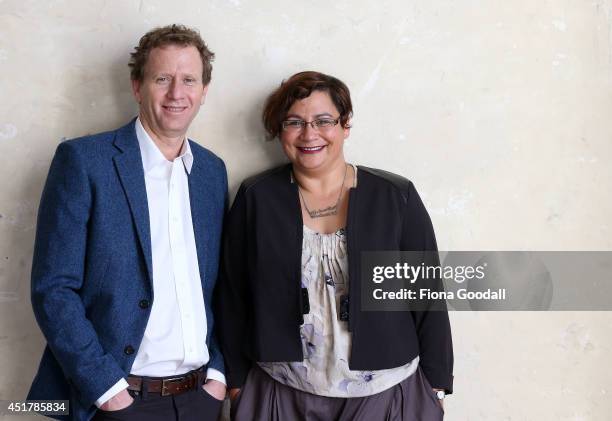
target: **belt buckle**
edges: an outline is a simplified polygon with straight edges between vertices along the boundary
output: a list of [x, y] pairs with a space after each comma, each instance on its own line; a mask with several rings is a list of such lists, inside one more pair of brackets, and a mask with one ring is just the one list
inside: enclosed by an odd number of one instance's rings
[[167, 384], [169, 384], [179, 382], [184, 380], [186, 378], [183, 376], [179, 377], [171, 378], [167, 379], [163, 379], [162, 381], [161, 396], [167, 396], [172, 394], [167, 390]]

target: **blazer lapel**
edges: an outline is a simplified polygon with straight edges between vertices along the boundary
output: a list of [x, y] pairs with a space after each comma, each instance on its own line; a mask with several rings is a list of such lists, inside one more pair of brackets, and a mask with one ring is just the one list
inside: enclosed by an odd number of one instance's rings
[[135, 224], [140, 244], [144, 256], [150, 283], [152, 279], [152, 259], [151, 242], [150, 223], [146, 190], [142, 160], [133, 121], [120, 129], [117, 133], [114, 144], [122, 153], [117, 155], [113, 158], [120, 180], [128, 201], [134, 224]]
[[203, 286], [207, 284], [206, 275], [206, 257], [210, 255], [209, 235], [206, 234], [206, 227], [210, 218], [210, 200], [207, 200], [207, 192], [214, 191], [211, 178], [207, 176], [202, 160], [197, 157], [193, 147], [191, 152], [194, 153], [194, 160], [191, 172], [188, 179], [191, 212], [196, 246], [201, 279]]

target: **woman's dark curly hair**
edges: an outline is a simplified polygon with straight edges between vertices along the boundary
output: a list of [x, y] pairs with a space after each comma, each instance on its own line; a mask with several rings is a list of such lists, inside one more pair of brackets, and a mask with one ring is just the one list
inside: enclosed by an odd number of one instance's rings
[[342, 127], [346, 128], [350, 127], [349, 121], [352, 116], [352, 104], [348, 87], [341, 81], [335, 77], [314, 71], [305, 71], [293, 75], [288, 79], [282, 82], [280, 86], [267, 98], [262, 115], [263, 124], [267, 132], [272, 139], [278, 136], [282, 129], [282, 122], [285, 118], [288, 111], [295, 102], [308, 97], [314, 91], [322, 91], [327, 92], [340, 114], [340, 120]]

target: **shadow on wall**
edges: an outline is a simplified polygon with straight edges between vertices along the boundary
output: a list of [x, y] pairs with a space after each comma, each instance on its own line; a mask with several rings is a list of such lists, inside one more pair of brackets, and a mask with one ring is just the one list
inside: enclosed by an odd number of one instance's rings
[[60, 128], [62, 138], [74, 138], [115, 129], [124, 125], [138, 114], [138, 106], [133, 96], [131, 88], [129, 63], [131, 47], [126, 45], [124, 49], [110, 60], [104, 63], [105, 71], [101, 71], [99, 59], [92, 59], [88, 62], [81, 61], [76, 65], [68, 66], [66, 71], [70, 76], [64, 79], [63, 94], [67, 104], [65, 112], [59, 113], [57, 117], [56, 127]]
[[112, 114], [108, 117], [111, 124], [108, 129], [113, 129], [123, 125], [138, 114], [138, 105], [132, 94], [130, 76], [130, 70], [128, 66], [130, 50], [125, 49], [125, 53], [115, 58], [107, 74], [109, 78], [108, 84], [111, 88], [109, 98], [111, 103], [105, 108], [110, 110]]
[[[261, 92], [253, 103], [246, 107], [246, 111], [234, 115], [224, 116], [223, 120], [229, 124], [234, 124], [238, 121], [239, 128], [226, 128], [228, 132], [238, 132], [237, 139], [230, 144], [230, 149], [240, 148], [241, 154], [226, 153], [222, 156], [226, 164], [230, 181], [229, 190], [230, 198], [234, 198], [240, 184], [244, 179], [268, 169], [273, 168], [288, 162], [278, 139], [269, 139], [264, 129], [261, 117], [265, 101], [271, 90]], [[234, 98], [236, 104], [242, 101], [238, 98]], [[245, 133], [241, 138], [238, 133]], [[250, 158], [245, 160], [245, 155]]]

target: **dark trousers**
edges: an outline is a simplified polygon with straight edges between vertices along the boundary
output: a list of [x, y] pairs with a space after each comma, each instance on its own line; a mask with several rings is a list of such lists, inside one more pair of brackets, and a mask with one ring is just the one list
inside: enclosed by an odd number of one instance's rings
[[98, 410], [92, 421], [197, 421], [217, 421], [221, 410], [223, 401], [215, 399], [200, 387], [196, 390], [192, 390], [176, 395], [162, 396], [158, 394], [149, 394], [145, 396], [129, 391], [134, 398], [134, 402], [126, 408], [118, 411], [106, 411]]

